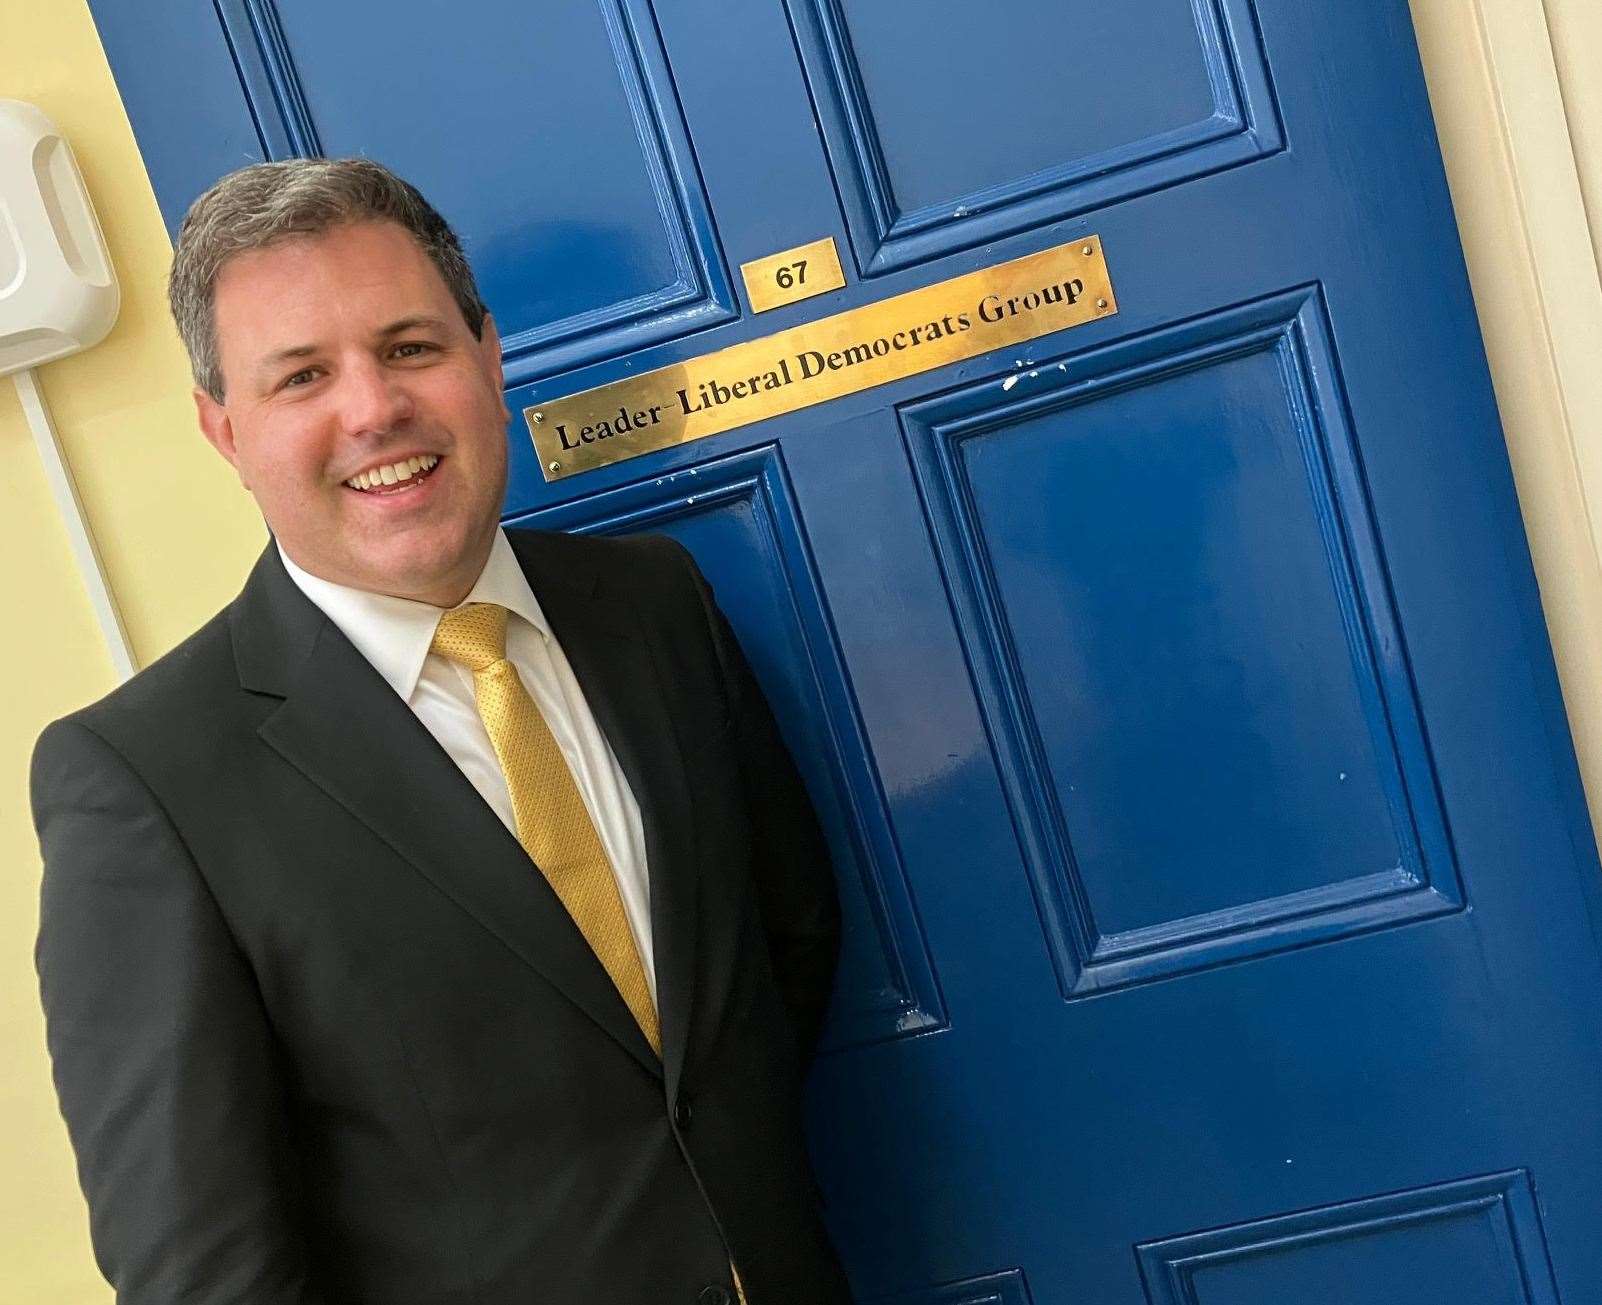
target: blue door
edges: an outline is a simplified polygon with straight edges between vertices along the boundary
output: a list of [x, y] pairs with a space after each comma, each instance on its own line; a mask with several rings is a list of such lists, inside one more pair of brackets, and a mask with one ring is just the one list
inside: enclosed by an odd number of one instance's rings
[[[369, 152], [416, 180], [463, 230], [503, 336], [514, 412], [1094, 234], [1117, 288], [1117, 314], [690, 442], [548, 481], [523, 419], [514, 423], [506, 520], [579, 531], [669, 531], [701, 559], [772, 697], [832, 837], [849, 927], [827, 1049], [809, 1081], [813, 1141], [831, 1224], [861, 1298], [907, 1305], [1575, 1305], [1602, 1293], [1602, 1001], [1598, 869], [1403, 0], [568, 0], [385, 0], [94, 0], [93, 7], [169, 221], [212, 178], [254, 157]], [[845, 287], [757, 314], [740, 265], [828, 237], [844, 264]]]

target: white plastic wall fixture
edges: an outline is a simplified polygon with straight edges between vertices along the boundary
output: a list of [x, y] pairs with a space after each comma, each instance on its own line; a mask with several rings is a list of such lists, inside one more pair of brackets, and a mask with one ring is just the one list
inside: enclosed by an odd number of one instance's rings
[[24, 102], [0, 98], [0, 376], [42, 364], [96, 344], [109, 332], [119, 309], [119, 290], [100, 227], [68, 143], [44, 112]]
[[109, 331], [119, 311], [119, 291], [100, 227], [69, 146], [44, 113], [24, 102], [0, 99], [0, 377], [11, 374], [89, 597], [119, 680], [128, 679], [136, 669], [134, 654], [57, 433], [34, 372], [35, 367], [97, 344]]

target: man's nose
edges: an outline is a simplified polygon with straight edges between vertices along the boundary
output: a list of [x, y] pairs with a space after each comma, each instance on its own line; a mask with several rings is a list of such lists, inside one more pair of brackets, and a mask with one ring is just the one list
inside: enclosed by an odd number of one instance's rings
[[345, 435], [356, 436], [386, 433], [409, 419], [413, 412], [413, 403], [402, 378], [371, 359], [346, 365], [341, 374], [337, 391], [340, 414]]

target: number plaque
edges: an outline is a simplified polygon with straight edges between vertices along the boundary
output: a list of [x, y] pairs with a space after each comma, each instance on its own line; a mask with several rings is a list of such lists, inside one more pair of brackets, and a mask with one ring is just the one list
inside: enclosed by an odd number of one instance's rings
[[753, 312], [758, 313], [845, 286], [845, 279], [833, 238], [829, 237], [742, 264], [741, 269]]

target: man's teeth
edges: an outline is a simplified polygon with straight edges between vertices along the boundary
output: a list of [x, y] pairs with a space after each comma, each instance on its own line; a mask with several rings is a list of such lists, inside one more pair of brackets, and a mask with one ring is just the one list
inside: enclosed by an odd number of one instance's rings
[[382, 464], [359, 473], [344, 483], [355, 489], [364, 490], [381, 486], [393, 485], [410, 478], [418, 473], [432, 469], [440, 461], [436, 455], [426, 454], [391, 464]]

